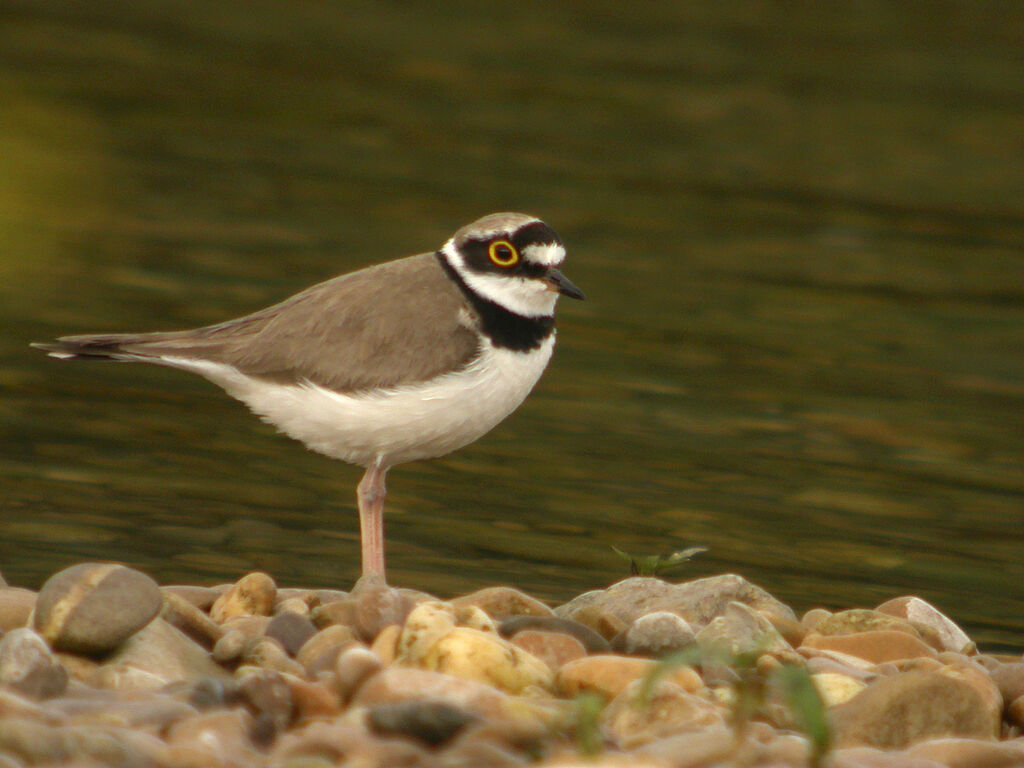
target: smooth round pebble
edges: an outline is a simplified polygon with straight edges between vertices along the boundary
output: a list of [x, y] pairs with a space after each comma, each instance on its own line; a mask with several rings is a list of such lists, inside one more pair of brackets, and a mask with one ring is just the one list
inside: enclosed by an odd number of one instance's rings
[[35, 609], [34, 626], [53, 649], [88, 655], [101, 655], [113, 651], [153, 619], [163, 606], [163, 596], [157, 584], [146, 574], [117, 564], [84, 563], [63, 570], [48, 579], [39, 593]]

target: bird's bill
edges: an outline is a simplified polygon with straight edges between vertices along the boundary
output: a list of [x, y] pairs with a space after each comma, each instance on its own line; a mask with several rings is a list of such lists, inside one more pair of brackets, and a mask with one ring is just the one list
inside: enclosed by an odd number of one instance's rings
[[544, 279], [548, 289], [571, 298], [583, 300], [585, 297], [582, 291], [577, 287], [557, 269], [550, 269]]

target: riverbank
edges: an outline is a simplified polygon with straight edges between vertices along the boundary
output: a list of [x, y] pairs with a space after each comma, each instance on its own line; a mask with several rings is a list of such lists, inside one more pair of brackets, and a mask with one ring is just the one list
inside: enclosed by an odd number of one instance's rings
[[352, 592], [278, 587], [268, 573], [250, 573], [234, 584], [159, 586], [146, 574], [116, 564], [85, 563], [54, 574], [39, 592], [0, 585], [0, 765], [179, 766], [514, 766], [518, 765], [691, 766], [909, 766], [920, 768], [1024, 765], [1024, 663], [1019, 656], [985, 654], [952, 620], [918, 597], [897, 597], [873, 608], [814, 609], [800, 616], [764, 590], [734, 574], [676, 583], [636, 576], [553, 608], [523, 592], [499, 585], [448, 600], [403, 588], [361, 583]]

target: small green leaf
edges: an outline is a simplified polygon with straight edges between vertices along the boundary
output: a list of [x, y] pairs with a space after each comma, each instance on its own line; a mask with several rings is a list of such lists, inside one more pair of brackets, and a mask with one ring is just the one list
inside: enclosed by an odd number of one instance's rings
[[804, 667], [788, 665], [776, 671], [772, 677], [778, 684], [789, 707], [801, 728], [811, 741], [812, 749], [811, 765], [815, 767], [820, 765], [831, 744], [831, 734], [823, 701], [808, 672]]

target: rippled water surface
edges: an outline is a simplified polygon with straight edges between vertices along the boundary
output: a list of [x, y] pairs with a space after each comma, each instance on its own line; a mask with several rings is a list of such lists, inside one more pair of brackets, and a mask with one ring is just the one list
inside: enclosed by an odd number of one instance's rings
[[676, 576], [738, 571], [798, 607], [867, 605], [908, 591], [929, 598], [990, 647], [1024, 647], [1024, 78], [1020, 40], [999, 3], [937, 6], [745, 2], [624, 7], [621, 3], [410, 4], [150, 3], [44, 4], [12, 0], [0, 6], [0, 568], [9, 582], [37, 587], [53, 570], [86, 559], [116, 559], [142, 567], [161, 581], [217, 583], [261, 567], [286, 584], [347, 586], [359, 571], [354, 489], [360, 470], [309, 453], [273, 431], [202, 379], [144, 366], [60, 364], [26, 347], [67, 332], [172, 329], [210, 323], [251, 311], [334, 274], [439, 245], [455, 227], [494, 209], [537, 212], [560, 231], [571, 252], [565, 271], [589, 294], [587, 303], [562, 302], [556, 358], [527, 404], [488, 437], [448, 458], [399, 467], [390, 475], [387, 522], [390, 579], [445, 595], [506, 581], [556, 601], [626, 574], [610, 546], [645, 555], [700, 544], [711, 550]]

